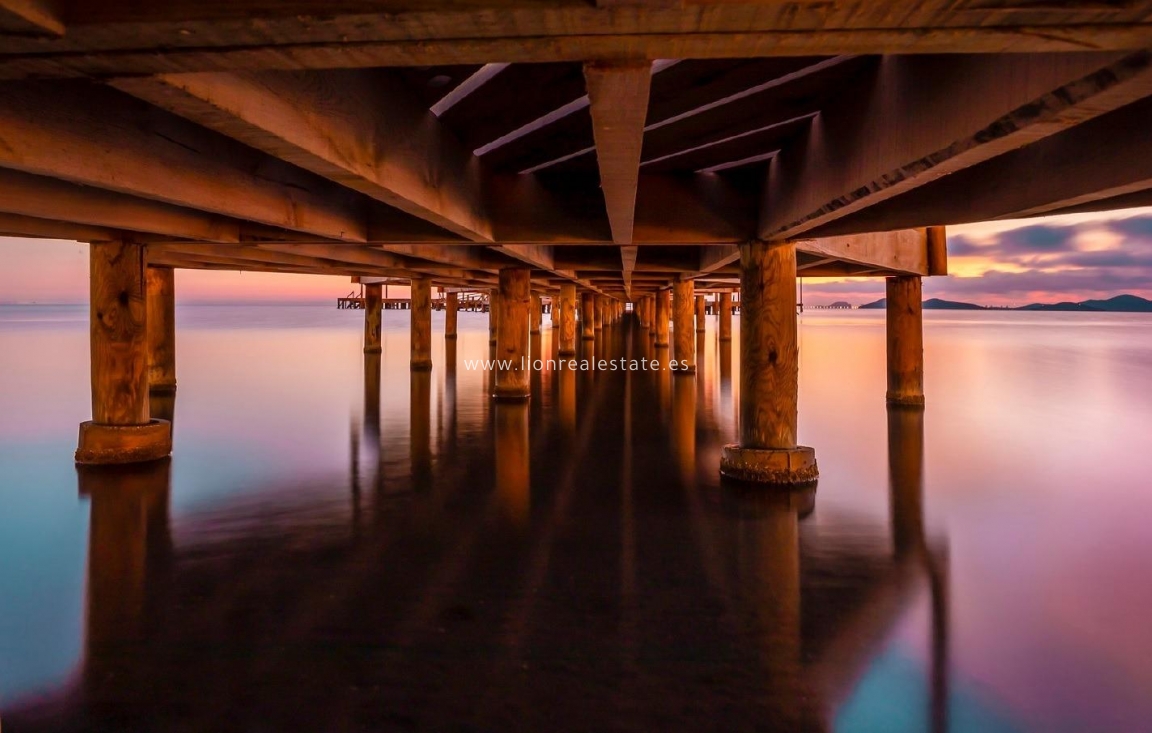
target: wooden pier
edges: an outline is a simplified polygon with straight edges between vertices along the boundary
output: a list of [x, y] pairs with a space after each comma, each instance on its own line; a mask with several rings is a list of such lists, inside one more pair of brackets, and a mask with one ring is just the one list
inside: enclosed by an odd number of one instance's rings
[[[522, 355], [522, 333], [556, 302], [562, 352], [618, 323], [626, 301], [656, 348], [672, 348], [677, 360], [694, 365], [696, 341], [683, 335], [718, 310], [720, 338], [731, 338], [732, 297], [740, 302], [741, 441], [726, 451], [721, 470], [731, 477], [788, 483], [816, 477], [813, 453], [797, 443], [796, 279], [869, 276], [889, 279], [889, 401], [907, 407], [922, 404], [920, 281], [947, 273], [946, 224], [1152, 205], [1152, 158], [1144, 154], [1152, 100], [1152, 6], [1148, 2], [1076, 4], [879, 0], [781, 6], [765, 0], [638, 3], [499, 0], [323, 3], [315, 0], [210, 4], [0, 0], [0, 233], [91, 242], [93, 420], [82, 427], [78, 461], [136, 461], [168, 452], [168, 428], [147, 412], [148, 374], [163, 375], [165, 390], [176, 383], [172, 336], [147, 333], [172, 310], [173, 279], [146, 277], [149, 268], [337, 274], [365, 283], [402, 283], [418, 294], [410, 301], [365, 294], [337, 305], [365, 312], [367, 349], [385, 307], [412, 313], [413, 368], [426, 369], [424, 342], [439, 289], [453, 339], [457, 310], [487, 310], [494, 345], [503, 356]], [[496, 379], [499, 394], [520, 396], [517, 375]]]

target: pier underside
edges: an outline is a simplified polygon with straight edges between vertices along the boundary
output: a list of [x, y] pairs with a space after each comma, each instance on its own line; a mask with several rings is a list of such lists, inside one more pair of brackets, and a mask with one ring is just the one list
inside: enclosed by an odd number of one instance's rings
[[[1152, 204], [1152, 160], [1145, 151], [1152, 100], [1152, 0], [1082, 4], [989, 0], [852, 2], [664, 0], [376, 0], [143, 4], [124, 0], [0, 0], [0, 233], [93, 242], [93, 403], [97, 426], [147, 429], [142, 384], [175, 388], [172, 334], [147, 325], [148, 309], [171, 308], [171, 277], [163, 298], [146, 297], [147, 267], [330, 274], [414, 283], [412, 368], [428, 369], [430, 287], [491, 292], [492, 340], [501, 354], [523, 355], [524, 328], [539, 329], [540, 296], [557, 300], [562, 353], [571, 352], [578, 310], [582, 339], [619, 320], [628, 300], [658, 347], [668, 346], [672, 288], [677, 288], [675, 360], [693, 366], [700, 294], [759, 288], [741, 299], [743, 363], [756, 366], [743, 410], [758, 420], [731, 451], [730, 469], [757, 475], [802, 463], [795, 476], [815, 476], [815, 460], [795, 444], [795, 277], [886, 276], [902, 310], [889, 332], [889, 400], [914, 407], [923, 404], [918, 278], [947, 274], [945, 225]], [[378, 288], [367, 300], [366, 352], [378, 348]], [[522, 375], [500, 375], [498, 393], [523, 396]]]

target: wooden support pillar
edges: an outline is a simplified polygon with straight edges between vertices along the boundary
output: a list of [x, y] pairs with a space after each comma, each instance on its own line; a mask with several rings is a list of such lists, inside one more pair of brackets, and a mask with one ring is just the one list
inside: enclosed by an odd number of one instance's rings
[[500, 298], [500, 292], [498, 288], [494, 288], [490, 290], [489, 299], [489, 343], [494, 346], [497, 342], [497, 334], [500, 312], [499, 302]]
[[530, 268], [503, 268], [499, 274], [500, 288], [499, 300], [501, 309], [498, 324], [496, 359], [507, 364], [506, 368], [497, 368], [492, 395], [499, 399], [522, 400], [530, 396], [529, 331], [529, 313], [531, 301], [530, 284]]
[[411, 291], [411, 370], [425, 371], [432, 369], [431, 348], [431, 282], [426, 278], [415, 278], [410, 281]]
[[583, 340], [594, 340], [595, 336], [595, 294], [590, 292], [585, 292], [581, 294], [581, 332]]
[[381, 353], [382, 316], [383, 301], [382, 296], [382, 285], [378, 283], [364, 285], [365, 307], [364, 353]]
[[669, 289], [659, 290], [656, 296], [655, 313], [655, 345], [658, 347], [667, 347], [669, 344], [669, 324], [671, 304], [671, 292]]
[[445, 297], [445, 339], [456, 339], [458, 334], [458, 293], [454, 292], [448, 292]]
[[721, 459], [721, 474], [727, 477], [745, 481], [776, 484], [801, 484], [815, 481], [819, 473], [812, 448], [797, 446], [798, 348], [796, 313], [796, 255], [794, 243], [753, 242], [740, 247], [742, 322], [740, 348], [740, 370], [739, 443], [725, 446]]
[[531, 297], [530, 322], [530, 334], [540, 334], [542, 327], [542, 302], [540, 296], [533, 294]]
[[605, 322], [606, 300], [604, 296], [596, 295], [593, 300], [594, 314], [594, 326], [595, 330], [602, 330], [604, 326]]
[[574, 283], [565, 283], [560, 286], [559, 307], [559, 339], [558, 352], [560, 356], [573, 356], [576, 352], [576, 289]]
[[729, 292], [723, 292], [718, 294], [719, 332], [719, 340], [722, 342], [731, 342], [732, 312], [731, 297]]
[[673, 286], [673, 358], [677, 363], [676, 372], [690, 374], [695, 373], [695, 335], [693, 323], [694, 311], [694, 283], [690, 280], [676, 281]]
[[643, 301], [642, 318], [642, 326], [650, 331], [653, 329], [655, 316], [655, 296], [649, 295], [644, 297]]
[[705, 296], [701, 295], [695, 295], [695, 327], [697, 332], [702, 333], [706, 331], [705, 310]]
[[925, 402], [923, 387], [922, 279], [918, 276], [887, 277], [887, 299], [886, 303], [888, 383], [887, 402], [892, 405], [915, 407], [923, 407]]
[[146, 267], [146, 295], [149, 387], [152, 392], [175, 392], [176, 385], [174, 269], [169, 267]]
[[84, 464], [111, 463], [131, 463], [158, 459], [171, 454], [171, 426], [169, 422], [150, 419], [147, 314], [145, 287], [145, 249], [143, 245], [122, 241], [92, 243], [90, 250], [90, 324], [92, 420], [80, 424], [76, 462]]

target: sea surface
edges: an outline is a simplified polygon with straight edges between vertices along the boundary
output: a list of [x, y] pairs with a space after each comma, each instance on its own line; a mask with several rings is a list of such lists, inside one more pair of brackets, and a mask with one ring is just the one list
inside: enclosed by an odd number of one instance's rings
[[[486, 315], [462, 313], [457, 344], [442, 339], [442, 313], [434, 313], [433, 372], [409, 372], [408, 311], [385, 311], [383, 355], [364, 358], [361, 313], [324, 306], [178, 306], [177, 395], [152, 407], [175, 421], [173, 458], [130, 470], [77, 470], [72, 461], [78, 423], [90, 417], [87, 308], [68, 306], [0, 307], [0, 727], [8, 731], [901, 731], [1152, 731], [1152, 316], [1131, 314], [927, 312], [925, 319], [927, 409], [922, 413], [886, 409], [883, 311], [810, 311], [801, 316], [800, 442], [815, 447], [822, 475], [815, 491], [786, 494], [731, 486], [718, 478], [719, 450], [736, 436], [740, 343], [719, 344], [713, 316], [699, 340], [700, 372], [540, 370], [527, 405], [492, 403], [489, 372], [468, 365], [488, 355]], [[652, 356], [646, 334], [626, 321], [585, 346], [604, 358]], [[547, 326], [532, 348], [548, 357], [556, 344]]]

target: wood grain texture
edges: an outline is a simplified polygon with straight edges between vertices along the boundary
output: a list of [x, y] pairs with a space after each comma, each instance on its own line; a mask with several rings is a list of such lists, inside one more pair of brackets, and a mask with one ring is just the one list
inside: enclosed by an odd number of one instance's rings
[[0, 169], [0, 211], [51, 220], [210, 242], [240, 242], [240, 226], [237, 220], [92, 187], [77, 185], [53, 178], [31, 175], [14, 170]]
[[470, 152], [423, 106], [395, 75], [385, 70], [346, 70], [342, 71], [265, 74], [190, 74], [128, 79], [113, 83], [119, 89], [404, 211], [473, 241], [492, 241], [492, 231], [481, 198], [481, 171]]
[[364, 353], [380, 353], [382, 348], [381, 344], [382, 328], [382, 285], [378, 283], [371, 283], [364, 286], [365, 303], [364, 308], [365, 317], [364, 326]]
[[90, 336], [93, 422], [100, 425], [118, 426], [143, 425], [149, 422], [147, 305], [145, 290], [145, 250], [142, 245], [123, 241], [93, 243], [90, 247]]
[[706, 332], [706, 311], [705, 296], [701, 295], [695, 295], [695, 325], [697, 334]]
[[799, 144], [788, 146], [771, 163], [761, 211], [759, 238], [774, 240], [790, 238], [910, 190], [928, 181], [966, 168], [1057, 133], [1073, 125], [1128, 104], [1152, 92], [1152, 54], [1142, 51], [1132, 54], [1043, 54], [901, 57], [885, 57], [867, 83], [858, 84], [815, 120]]
[[501, 296], [499, 287], [489, 289], [489, 344], [494, 346], [497, 342], [497, 335], [501, 313], [500, 302]]
[[797, 445], [798, 349], [796, 315], [796, 251], [794, 245], [785, 243], [775, 244], [757, 242], [741, 245], [741, 300], [739, 436], [741, 448], [764, 449], [794, 449]]
[[590, 292], [583, 292], [581, 295], [581, 310], [580, 314], [581, 334], [583, 340], [591, 340], [595, 339], [596, 321], [596, 313], [595, 294]]
[[457, 292], [453, 291], [445, 294], [445, 338], [450, 339], [456, 339], [458, 335], [458, 313], [459, 297]]
[[542, 327], [542, 301], [539, 295], [533, 294], [531, 297], [530, 322], [530, 334], [540, 334]]
[[565, 283], [560, 285], [559, 305], [559, 344], [558, 351], [560, 356], [571, 356], [576, 354], [576, 286], [572, 283]]
[[619, 244], [632, 244], [640, 160], [651, 82], [651, 62], [633, 62], [629, 63], [585, 63], [584, 69], [598, 165], [613, 241]]
[[732, 338], [732, 312], [731, 295], [727, 292], [719, 292], [717, 296], [718, 322], [718, 337], [720, 342], [729, 342]]
[[675, 282], [672, 289], [673, 305], [673, 351], [672, 356], [679, 364], [677, 372], [694, 372], [696, 359], [695, 349], [696, 339], [694, 322], [695, 312], [694, 282], [688, 280]]
[[431, 347], [432, 334], [431, 317], [432, 310], [431, 303], [431, 281], [426, 278], [414, 278], [410, 281], [411, 297], [411, 369], [416, 370], [428, 370], [432, 368]]
[[505, 364], [496, 371], [493, 395], [499, 398], [517, 399], [529, 397], [531, 369], [528, 363], [529, 351], [529, 313], [532, 301], [530, 276], [532, 272], [527, 268], [504, 268], [500, 273], [500, 303], [501, 311], [498, 328], [496, 352], [496, 358]]
[[887, 305], [886, 316], [888, 382], [887, 399], [890, 404], [907, 405], [920, 405], [924, 404], [923, 378], [922, 279], [914, 276], [887, 277], [886, 286]]
[[113, 90], [75, 82], [63, 86], [29, 82], [6, 86], [0, 112], [0, 166], [197, 210], [344, 241], [366, 241], [367, 211], [353, 192], [259, 152], [226, 137], [197, 126]]
[[669, 343], [669, 325], [671, 305], [671, 291], [667, 289], [656, 292], [654, 313], [655, 325], [654, 331], [655, 337], [655, 347], [667, 347]]
[[147, 318], [149, 381], [150, 391], [171, 391], [176, 389], [175, 276], [173, 267], [146, 267], [145, 279]]

